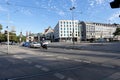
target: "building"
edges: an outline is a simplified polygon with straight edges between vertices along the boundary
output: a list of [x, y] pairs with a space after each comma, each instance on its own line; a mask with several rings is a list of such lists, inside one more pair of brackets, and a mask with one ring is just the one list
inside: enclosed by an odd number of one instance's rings
[[52, 42], [54, 39], [54, 31], [51, 27], [47, 27], [49, 28], [45, 29], [44, 34], [46, 40], [50, 40]]
[[74, 39], [75, 42], [80, 41], [81, 37], [80, 33], [81, 34], [80, 30], [81, 32], [79, 25], [79, 20], [73, 20], [75, 21], [71, 20], [59, 20], [57, 24], [54, 29], [54, 37], [55, 41], [65, 42], [68, 41], [72, 42]]
[[34, 40], [34, 36], [35, 35], [31, 34], [31, 32], [26, 32], [26, 42], [33, 42]]
[[107, 39], [111, 39], [112, 37], [112, 40], [114, 35], [113, 34], [115, 31], [117, 27], [116, 25], [112, 24], [97, 23], [89, 22], [80, 22], [81, 32], [82, 41], [83, 40], [99, 39], [102, 38]]

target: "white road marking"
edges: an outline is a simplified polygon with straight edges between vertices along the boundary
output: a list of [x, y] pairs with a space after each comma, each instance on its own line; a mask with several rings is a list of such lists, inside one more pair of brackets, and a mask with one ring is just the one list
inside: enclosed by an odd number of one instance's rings
[[71, 59], [67, 57], [64, 57], [62, 58], [68, 60]]
[[40, 65], [35, 65], [35, 67], [41, 69], [41, 70], [46, 72], [51, 71], [49, 69]]
[[107, 64], [101, 64], [101, 66], [112, 68], [116, 67], [115, 66]]
[[47, 56], [54, 56], [52, 55], [44, 55]]
[[85, 63], [91, 63], [91, 61], [82, 61]]
[[64, 79], [66, 77], [60, 73], [55, 73], [54, 76], [60, 79]]
[[73, 61], [82, 62], [82, 60], [76, 59]]
[[50, 71], [48, 68], [44, 67], [43, 67], [40, 69], [46, 72]]
[[108, 77], [103, 80], [120, 80], [120, 72], [117, 72]]
[[32, 62], [28, 60], [23, 60], [26, 62], [30, 64], [32, 63]]
[[113, 74], [109, 77], [116, 80], [119, 79], [120, 79], [120, 72], [117, 72]]
[[61, 56], [56, 56], [58, 57], [56, 58], [63, 59], [63, 57]]
[[17, 55], [13, 55], [13, 57], [18, 59], [22, 59], [22, 57]]
[[35, 65], [35, 67], [39, 68], [43, 67], [40, 65]]

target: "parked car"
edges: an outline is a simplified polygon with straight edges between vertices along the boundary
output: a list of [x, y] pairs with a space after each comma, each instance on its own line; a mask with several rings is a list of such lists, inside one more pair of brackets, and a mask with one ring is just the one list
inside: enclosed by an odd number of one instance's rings
[[24, 42], [22, 45], [22, 46], [27, 47], [31, 46], [30, 45], [30, 42]]
[[41, 44], [40, 46], [40, 43], [36, 42], [32, 42], [31, 44], [30, 42], [30, 47], [35, 48], [40, 48]]

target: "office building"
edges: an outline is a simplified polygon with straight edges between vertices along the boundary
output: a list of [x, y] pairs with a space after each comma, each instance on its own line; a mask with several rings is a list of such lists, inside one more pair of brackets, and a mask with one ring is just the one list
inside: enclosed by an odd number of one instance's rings
[[89, 22], [80, 22], [81, 26], [80, 24], [81, 30], [82, 41], [83, 40], [97, 39], [98, 39], [102, 38], [107, 39], [113, 38], [114, 35], [113, 34], [115, 31], [117, 27], [116, 25], [112, 24], [97, 23]]
[[74, 40], [75, 42], [80, 41], [81, 37], [80, 33], [81, 34], [80, 30], [81, 32], [79, 25], [79, 20], [73, 20], [75, 21], [71, 20], [59, 20], [57, 24], [54, 29], [54, 37], [55, 41], [66, 42], [66, 41], [71, 42]]

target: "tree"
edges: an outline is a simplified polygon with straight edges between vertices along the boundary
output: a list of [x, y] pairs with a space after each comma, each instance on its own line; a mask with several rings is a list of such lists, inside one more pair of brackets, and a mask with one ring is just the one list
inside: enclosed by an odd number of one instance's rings
[[119, 35], [120, 35], [120, 28], [116, 28], [116, 30], [113, 34], [114, 36]]
[[0, 42], [3, 42], [7, 40], [7, 38], [5, 34], [0, 34]]
[[1, 34], [2, 27], [1, 23], [0, 26], [0, 32]]
[[[26, 36], [22, 35], [21, 40], [21, 42], [26, 41]], [[21, 35], [17, 36], [17, 42], [20, 42], [20, 36]]]

